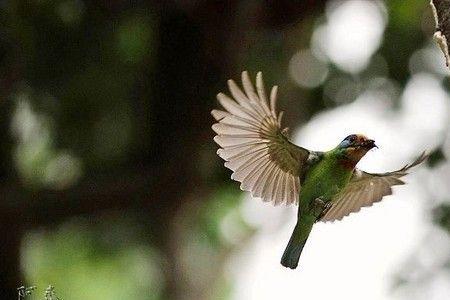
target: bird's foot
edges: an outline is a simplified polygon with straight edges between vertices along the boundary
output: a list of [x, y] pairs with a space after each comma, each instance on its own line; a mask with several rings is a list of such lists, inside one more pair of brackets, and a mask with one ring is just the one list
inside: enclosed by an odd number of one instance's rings
[[317, 221], [320, 221], [328, 212], [331, 208], [332, 207], [332, 203], [331, 202], [327, 202], [325, 205], [324, 209], [322, 211], [317, 218]]
[[317, 216], [318, 221], [321, 218], [328, 212], [332, 205], [330, 201], [325, 201], [321, 198], [319, 197], [315, 199], [312, 204], [310, 210], [316, 216]]

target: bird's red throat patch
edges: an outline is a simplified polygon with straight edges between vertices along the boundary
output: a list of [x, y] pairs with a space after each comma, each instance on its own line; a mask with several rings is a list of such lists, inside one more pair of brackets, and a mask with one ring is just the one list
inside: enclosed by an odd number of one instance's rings
[[356, 165], [362, 157], [366, 154], [368, 150], [361, 147], [357, 147], [355, 148], [348, 148], [346, 151], [347, 157], [339, 160], [339, 164], [345, 168], [345, 169], [352, 170], [354, 169]]

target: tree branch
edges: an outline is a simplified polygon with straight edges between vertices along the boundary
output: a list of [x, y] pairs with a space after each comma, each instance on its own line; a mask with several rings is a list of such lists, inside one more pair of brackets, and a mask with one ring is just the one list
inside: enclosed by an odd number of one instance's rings
[[432, 9], [436, 24], [436, 30], [434, 34], [434, 38], [438, 45], [441, 49], [445, 57], [447, 67], [450, 67], [450, 57], [448, 43], [450, 39], [450, 0], [431, 0], [430, 5]]

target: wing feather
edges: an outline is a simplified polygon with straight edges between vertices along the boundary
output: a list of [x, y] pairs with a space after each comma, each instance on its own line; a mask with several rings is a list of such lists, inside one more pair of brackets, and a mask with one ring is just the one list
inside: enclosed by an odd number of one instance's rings
[[258, 166], [257, 165], [257, 161], [262, 159], [264, 156], [268, 155], [267, 150], [263, 148], [264, 149], [259, 149], [251, 151], [247, 153], [246, 154], [232, 160], [225, 162], [225, 166], [231, 170], [236, 171], [237, 171], [242, 168], [249, 164]]
[[287, 199], [287, 185], [288, 177], [289, 173], [283, 173], [281, 183], [281, 189], [280, 194], [281, 192], [281, 201], [282, 203], [286, 201]]
[[271, 89], [270, 100], [270, 106], [271, 112], [273, 117], [276, 118], [277, 114], [276, 113], [276, 106], [277, 98], [278, 86], [273, 86], [272, 91]]
[[238, 105], [237, 103], [223, 93], [218, 93], [217, 98], [220, 104], [229, 112], [233, 115], [249, 121], [258, 121], [261, 117], [251, 110], [250, 110], [243, 106]]
[[270, 165], [267, 160], [262, 159], [255, 167], [241, 182], [240, 186], [242, 190], [246, 190], [251, 187], [253, 187], [256, 183], [258, 178], [266, 172], [270, 167]]
[[319, 160], [307, 160], [312, 155], [319, 156], [320, 152], [311, 152], [293, 144], [282, 134], [281, 125], [282, 111], [278, 114], [276, 110], [277, 92], [277, 86], [273, 87], [268, 98], [264, 85], [262, 73], [258, 73], [256, 77], [256, 90], [247, 71], [242, 73], [242, 90], [232, 79], [228, 80], [228, 85], [231, 97], [223, 93], [218, 93], [217, 98], [224, 110], [213, 110], [211, 113], [217, 122], [212, 127], [216, 134], [214, 140], [221, 148], [216, 152], [225, 162], [225, 166], [233, 171], [231, 178], [241, 182], [240, 189], [251, 192], [252, 196], [260, 198], [264, 201], [269, 201], [275, 204], [286, 203], [286, 204], [297, 203], [300, 190], [300, 181], [311, 161], [315, 162]]
[[270, 174], [272, 174], [277, 170], [274, 166], [269, 163], [268, 164], [268, 168], [264, 170], [258, 178], [258, 180], [255, 184], [251, 189], [253, 189], [253, 196], [256, 197], [263, 199], [263, 200], [267, 198], [267, 191], [270, 187], [270, 178], [271, 180]]
[[384, 173], [376, 174], [364, 172], [356, 169], [350, 181], [350, 182], [343, 191], [336, 196], [332, 201], [332, 207], [320, 220], [325, 222], [330, 221], [340, 220], [351, 213], [358, 212], [361, 208], [373, 205], [373, 203], [381, 201], [384, 197], [392, 194], [392, 187], [398, 185], [403, 185], [404, 183], [400, 178], [406, 175], [408, 170], [423, 162], [427, 157], [424, 151], [414, 162], [396, 171]]
[[250, 144], [248, 145], [254, 144], [260, 142], [264, 142], [264, 140], [260, 140], [258, 137], [252, 136], [246, 136], [226, 135], [218, 135], [214, 138], [215, 142], [225, 149], [228, 147], [233, 146], [237, 146], [245, 144]]

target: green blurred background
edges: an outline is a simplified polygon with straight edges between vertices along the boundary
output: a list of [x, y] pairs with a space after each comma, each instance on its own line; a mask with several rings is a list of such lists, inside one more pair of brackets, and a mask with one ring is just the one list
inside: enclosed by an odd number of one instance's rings
[[[62, 299], [230, 299], [235, 284], [224, 268], [231, 254], [239, 250], [259, 229], [248, 223], [239, 209], [244, 197], [216, 155], [209, 111], [216, 106], [215, 93], [225, 89], [227, 78], [238, 78], [242, 70], [263, 71], [268, 85], [280, 84], [280, 107], [287, 108], [285, 123], [293, 129], [323, 111], [329, 111], [350, 103], [366, 90], [370, 79], [383, 77], [396, 92], [394, 111], [400, 104], [399, 95], [415, 72], [434, 74], [437, 83], [448, 90], [448, 79], [442, 67], [444, 56], [428, 54], [439, 52], [431, 40], [434, 24], [428, 2], [420, 0], [375, 2], [385, 18], [380, 35], [381, 41], [368, 56], [368, 61], [355, 69], [332, 59], [323, 60], [319, 52], [311, 52], [315, 34], [328, 20], [327, 12], [344, 1], [242, 1], [172, 0], [166, 1], [0, 0], [0, 294], [3, 299], [16, 299], [19, 285], [36, 285], [40, 290], [33, 299], [39, 299], [45, 287], [52, 283]], [[450, 200], [449, 196], [437, 200], [428, 217], [443, 230], [450, 232]], [[448, 126], [442, 140], [435, 143], [430, 167], [448, 166]], [[399, 275], [398, 284], [408, 284], [411, 278]], [[450, 270], [450, 256], [438, 267]]]

